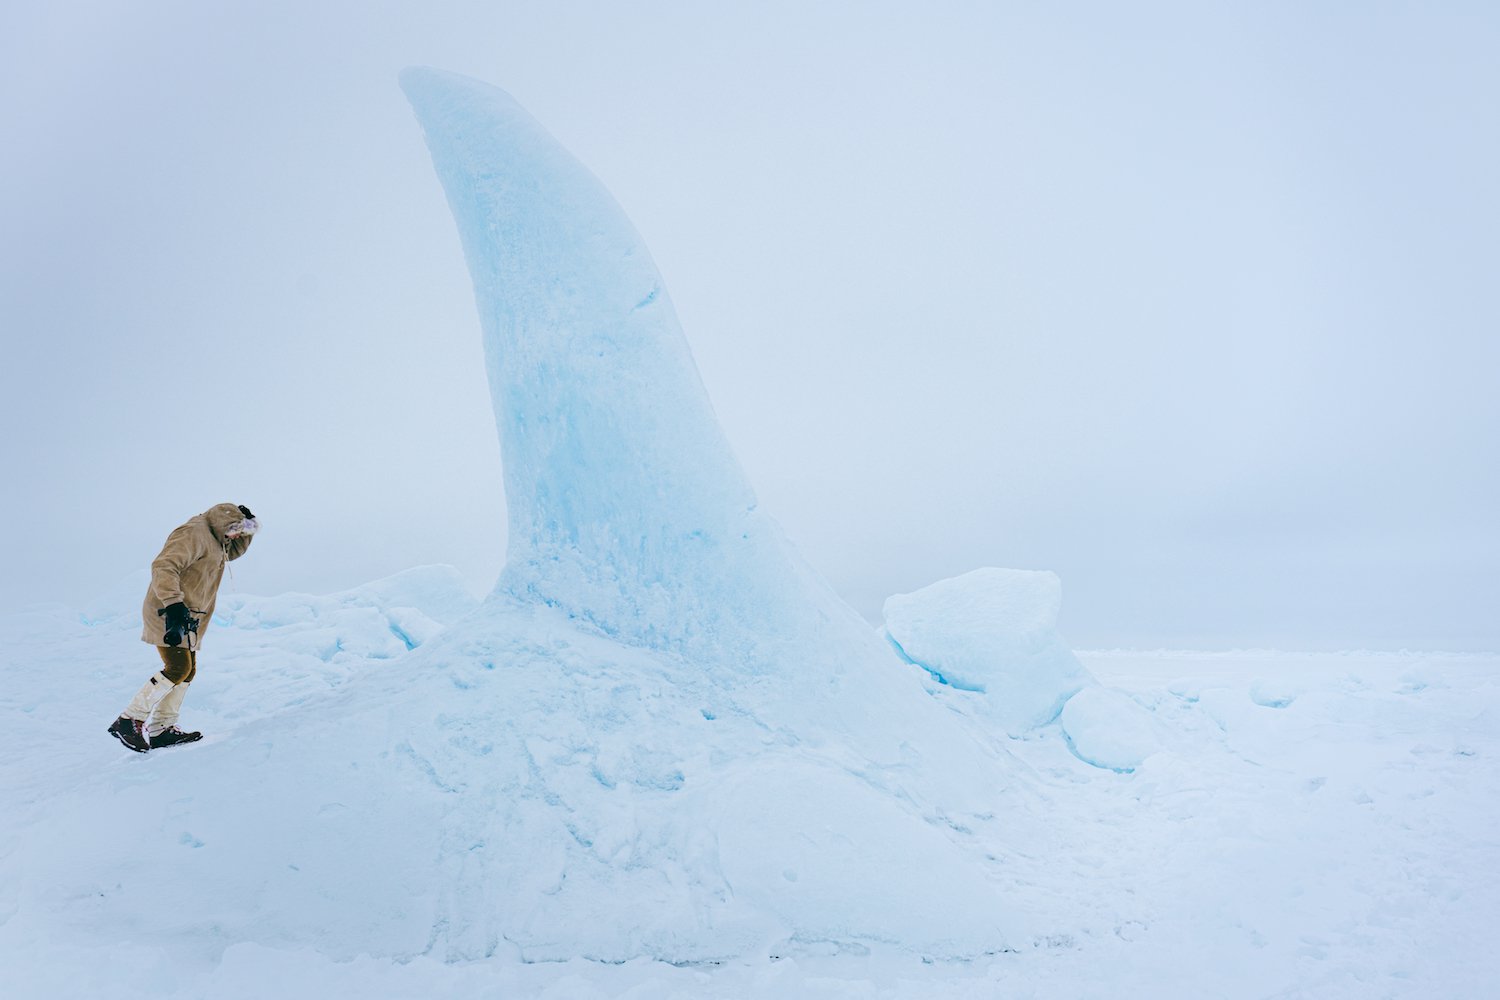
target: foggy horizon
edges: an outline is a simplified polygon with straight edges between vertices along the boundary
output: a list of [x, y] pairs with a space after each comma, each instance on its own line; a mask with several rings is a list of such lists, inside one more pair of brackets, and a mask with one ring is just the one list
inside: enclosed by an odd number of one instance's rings
[[1477, 3], [1419, 12], [1348, 5], [1217, 10], [1167, 3], [1078, 14], [945, 3], [919, 12], [894, 4], [710, 11], [686, 4], [513, 10], [461, 3], [413, 9], [271, 4], [221, 12], [168, 2], [133, 11], [107, 4], [33, 5], [4, 14], [6, 106], [0, 311], [5, 326], [4, 601], [79, 607], [147, 566], [172, 527], [221, 500], [250, 505], [266, 527], [231, 584], [243, 593], [332, 592], [423, 564], [450, 563], [486, 593], [505, 560], [502, 472], [469, 277], [448, 209], [395, 76], [410, 64], [450, 69], [505, 88], [609, 188], [652, 250], [722, 426], [762, 504], [841, 595], [874, 622], [884, 598], [983, 566], [1055, 570], [1063, 582], [1062, 634], [1077, 647], [1500, 650], [1500, 477], [1496, 273], [1500, 157], [1493, 125], [1500, 15]]

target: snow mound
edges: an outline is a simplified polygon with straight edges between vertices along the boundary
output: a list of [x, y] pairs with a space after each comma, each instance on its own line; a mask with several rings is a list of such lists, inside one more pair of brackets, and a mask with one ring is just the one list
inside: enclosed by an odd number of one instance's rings
[[[476, 609], [480, 603], [456, 569], [449, 566], [428, 566], [411, 569], [349, 590], [328, 595], [289, 593], [269, 598], [229, 594], [222, 597], [214, 618], [215, 626], [230, 625], [245, 629], [276, 628], [329, 620], [343, 613], [367, 610], [383, 614], [398, 633], [403, 620], [426, 636], [441, 630], [432, 626], [451, 623]], [[406, 648], [414, 648], [422, 640], [404, 641]]]
[[1080, 759], [1094, 766], [1124, 773], [1134, 771], [1147, 757], [1161, 749], [1151, 713], [1127, 695], [1119, 691], [1095, 685], [1084, 688], [1067, 701], [1061, 712], [1060, 724], [1070, 749]]
[[[1436, 658], [1415, 671], [1444, 681], [1414, 691], [1412, 656], [1288, 656], [1282, 670], [1228, 656], [1192, 663], [1163, 654], [1085, 654], [1090, 667], [1149, 711], [1169, 749], [1118, 776], [1071, 760], [1060, 739], [989, 740], [1014, 753], [964, 762], [982, 813], [934, 812], [921, 784], [931, 768], [870, 767], [829, 739], [819, 744], [760, 723], [753, 693], [728, 691], [665, 655], [612, 642], [553, 608], [516, 603], [486, 620], [487, 634], [454, 627], [395, 659], [345, 657], [323, 678], [280, 647], [311, 619], [268, 628], [227, 624], [210, 634], [183, 720], [209, 734], [201, 744], [142, 755], [126, 753], [102, 731], [151, 661], [135, 630], [83, 624], [76, 610], [41, 608], [2, 616], [0, 715], [18, 750], [0, 760], [0, 945], [9, 997], [107, 995], [124, 977], [166, 997], [260, 997], [270, 993], [394, 996], [869, 996], [932, 997], [1057, 996], [1154, 996], [1169, 982], [1226, 982], [1225, 998], [1304, 995], [1312, 982], [1333, 996], [1366, 996], [1373, 981], [1390, 997], [1483, 996], [1497, 973], [1483, 946], [1496, 913], [1497, 659]], [[1125, 767], [1134, 756], [1097, 749], [1120, 735], [1122, 701], [1089, 688], [1063, 712], [1080, 749]], [[969, 728], [979, 694], [928, 684], [949, 712], [912, 714], [912, 745], [927, 745], [923, 727]], [[1254, 677], [1301, 677], [1307, 688], [1286, 711], [1258, 707], [1245, 694]], [[970, 952], [1000, 938], [1013, 944], [973, 962], [922, 961]], [[1238, 714], [1226, 730], [1209, 709], [1218, 702]], [[1168, 694], [1170, 680], [1202, 701]]]
[[[440, 809], [438, 859], [440, 951], [450, 958], [480, 958], [504, 940], [528, 960], [560, 960], [580, 954], [612, 961], [645, 954], [677, 961], [712, 961], [765, 949], [826, 941], [842, 949], [881, 940], [937, 956], [974, 955], [1009, 946], [1021, 936], [984, 852], [1002, 825], [976, 801], [953, 795], [933, 742], [912, 728], [887, 761], [872, 761], [841, 733], [839, 696], [881, 723], [903, 705], [927, 726], [942, 721], [916, 686], [886, 705], [852, 687], [829, 699], [827, 726], [788, 725], [779, 693], [734, 685], [673, 655], [625, 646], [580, 628], [559, 610], [520, 602], [493, 603], [486, 612], [405, 660], [404, 671], [423, 680], [412, 693], [397, 754]], [[999, 780], [998, 759], [974, 753], [966, 763]]]
[[[8, 944], [25, 954], [46, 946], [46, 926], [29, 915], [68, 910], [71, 942], [82, 949], [161, 940], [211, 963], [233, 944], [310, 948], [333, 961], [428, 956], [451, 962], [503, 957], [522, 962], [651, 958], [678, 963], [717, 962], [731, 957], [893, 946], [934, 957], [976, 956], [1019, 946], [1026, 941], [999, 862], [1007, 835], [1044, 838], [1029, 817], [1003, 817], [996, 798], [1012, 759], [951, 738], [953, 724], [892, 657], [886, 703], [863, 692], [884, 688], [875, 663], [866, 682], [828, 680], [827, 725], [786, 724], [781, 693], [730, 682], [674, 655], [622, 644], [544, 604], [497, 599], [408, 652], [388, 626], [398, 609], [364, 602], [383, 587], [318, 597], [248, 598], [207, 638], [183, 718], [209, 736], [189, 748], [128, 755], [103, 735], [103, 725], [153, 664], [132, 631], [84, 626], [75, 616], [34, 613], [38, 667], [64, 680], [0, 697], [19, 743], [51, 745], [44, 768], [14, 763], [3, 768], [20, 847], [0, 859], [0, 914], [28, 915], [5, 926]], [[887, 725], [899, 709], [908, 723], [879, 761], [859, 750], [867, 715]], [[191, 900], [140, 922], [143, 900]], [[430, 607], [429, 596], [408, 588], [399, 599]], [[59, 788], [77, 796], [57, 820]]]
[[1249, 696], [1254, 703], [1263, 707], [1280, 709], [1290, 706], [1305, 690], [1307, 684], [1299, 682], [1290, 682], [1286, 680], [1258, 678], [1249, 685]]
[[1093, 680], [1055, 631], [1061, 604], [1061, 584], [1054, 572], [983, 568], [932, 584], [914, 593], [891, 596], [884, 604], [884, 634], [907, 660], [923, 668], [944, 684], [985, 693], [987, 709], [1008, 734], [1016, 737], [1054, 720], [1069, 698]]

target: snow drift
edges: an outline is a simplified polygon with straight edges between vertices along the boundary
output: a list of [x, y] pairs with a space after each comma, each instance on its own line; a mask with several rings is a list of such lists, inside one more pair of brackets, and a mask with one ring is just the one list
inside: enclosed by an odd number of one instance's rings
[[[450, 570], [427, 568], [334, 595], [224, 596], [187, 713], [210, 736], [192, 747], [129, 755], [102, 732], [143, 665], [134, 585], [82, 612], [56, 606], [0, 614], [7, 643], [0, 650], [0, 715], [17, 751], [0, 760], [0, 946], [9, 997], [106, 995], [122, 982], [147, 983], [157, 996], [263, 997], [268, 993], [397, 996], [849, 996], [968, 997], [1050, 994], [1370, 997], [1484, 996], [1496, 973], [1483, 945], [1496, 917], [1496, 659], [1396, 654], [1089, 654], [1088, 667], [1112, 688], [1085, 688], [1065, 708], [1101, 709], [1087, 735], [1108, 742], [1119, 708], [1085, 695], [1115, 690], [1157, 723], [1164, 746], [1127, 775], [1089, 766], [1069, 753], [1055, 725], [1003, 743], [1011, 785], [988, 786], [1002, 760], [972, 774], [993, 817], [951, 816], [925, 830], [896, 797], [847, 790], [859, 777], [816, 763], [818, 753], [757, 732], [699, 691], [698, 735], [725, 721], [741, 736], [694, 747], [631, 731], [641, 719], [672, 714], [650, 680], [658, 657], [588, 633], [554, 609], [532, 605], [488, 648], [424, 658], [444, 641], [416, 626], [459, 628], [475, 604]], [[928, 962], [909, 925], [932, 918], [931, 905], [908, 914], [897, 903], [928, 900], [922, 851], [972, 843], [992, 849], [1016, 949], [970, 962]], [[927, 681], [928, 696], [952, 711], [916, 720], [996, 740], [979, 694]], [[863, 854], [889, 866], [882, 885], [861, 886], [855, 900], [886, 908], [846, 924], [845, 861]], [[680, 956], [710, 945], [745, 948], [722, 964], [586, 961], [622, 951]], [[939, 915], [935, 927], [956, 928], [995, 890], [935, 886], [965, 911]], [[855, 839], [839, 813], [851, 800], [865, 807]], [[594, 891], [603, 878], [616, 879], [618, 903]], [[805, 838], [778, 816], [790, 799]], [[508, 786], [522, 791], [506, 809], [493, 808]], [[565, 963], [536, 960], [578, 946]], [[686, 851], [675, 865], [662, 840]]]

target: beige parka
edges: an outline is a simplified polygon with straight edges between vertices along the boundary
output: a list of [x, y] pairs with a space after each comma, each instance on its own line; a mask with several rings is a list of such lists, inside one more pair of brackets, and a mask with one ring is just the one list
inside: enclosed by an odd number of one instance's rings
[[252, 536], [241, 536], [231, 540], [225, 537], [226, 532], [245, 517], [236, 504], [221, 503], [194, 517], [171, 532], [151, 568], [151, 580], [143, 605], [143, 642], [165, 647], [165, 621], [159, 610], [179, 601], [185, 604], [200, 622], [197, 633], [186, 633], [185, 642], [188, 649], [197, 649], [212, 617], [217, 593], [226, 563], [243, 555], [252, 541]]

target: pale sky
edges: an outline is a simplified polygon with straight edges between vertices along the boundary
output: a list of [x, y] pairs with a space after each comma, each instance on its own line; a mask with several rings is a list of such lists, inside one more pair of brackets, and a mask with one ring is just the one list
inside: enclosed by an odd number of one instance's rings
[[485, 592], [505, 558], [500, 464], [471, 289], [452, 219], [396, 74], [415, 63], [457, 71], [506, 88], [611, 189], [652, 249], [725, 430], [764, 506], [843, 595], [875, 621], [884, 597], [985, 565], [1056, 570], [1064, 583], [1063, 634], [1077, 646], [1500, 649], [1500, 111], [1500, 9], [1489, 3], [411, 3], [22, 3], [0, 10], [0, 291], [4, 604], [84, 604], [148, 564], [172, 526], [224, 499], [254, 507], [266, 529], [229, 585], [247, 593], [340, 590], [414, 565], [449, 562]]

